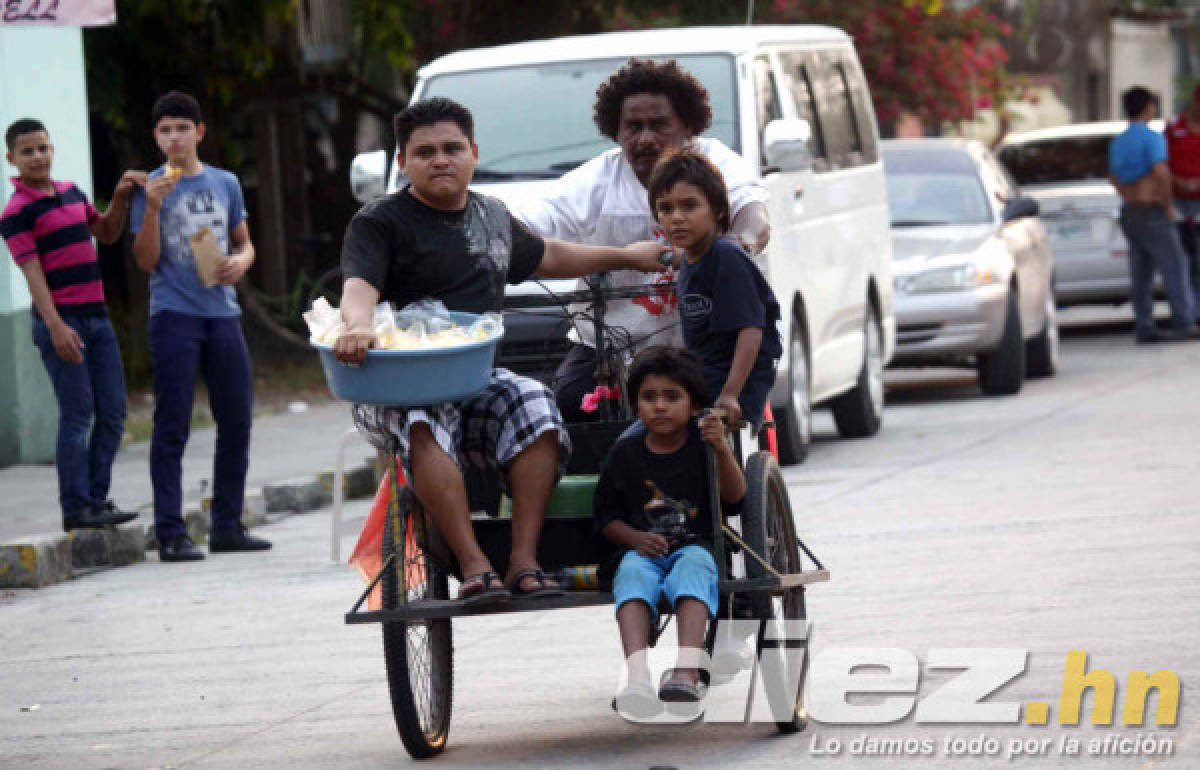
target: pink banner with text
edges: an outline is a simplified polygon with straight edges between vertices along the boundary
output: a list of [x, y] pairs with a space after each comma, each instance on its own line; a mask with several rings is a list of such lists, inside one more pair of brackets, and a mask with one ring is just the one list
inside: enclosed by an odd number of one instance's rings
[[11, 26], [73, 26], [86, 27], [116, 24], [115, 0], [0, 0], [0, 27]]

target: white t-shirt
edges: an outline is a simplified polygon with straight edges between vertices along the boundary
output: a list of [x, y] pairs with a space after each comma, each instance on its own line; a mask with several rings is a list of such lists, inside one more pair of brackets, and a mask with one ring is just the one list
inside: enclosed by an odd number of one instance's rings
[[[652, 214], [646, 190], [619, 147], [606, 152], [562, 176], [550, 195], [540, 200], [530, 201], [513, 213], [540, 236], [576, 243], [622, 247], [641, 240], [652, 240], [664, 233]], [[633, 299], [609, 300], [604, 321], [610, 326], [624, 328], [634, 343], [634, 352], [652, 344], [683, 345], [674, 291]], [[750, 164], [717, 139], [699, 138], [692, 142], [722, 173], [729, 192], [732, 219], [746, 205], [753, 202], [766, 203], [770, 196]], [[674, 270], [654, 277], [638, 271], [622, 270], [609, 273], [613, 287], [643, 286], [649, 281], [662, 282], [674, 280]], [[594, 329], [590, 323], [580, 322], [570, 334], [572, 339], [594, 347]], [[585, 307], [571, 308], [581, 312]], [[579, 288], [587, 288], [581, 280]]]

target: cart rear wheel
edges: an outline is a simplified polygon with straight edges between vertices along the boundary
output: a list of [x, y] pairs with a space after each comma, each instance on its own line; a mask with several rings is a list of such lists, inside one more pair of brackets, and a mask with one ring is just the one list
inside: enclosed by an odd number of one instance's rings
[[[784, 733], [793, 733], [803, 729], [807, 722], [807, 715], [802, 703], [803, 682], [807, 660], [807, 633], [803, 639], [790, 639], [785, 621], [806, 620], [804, 590], [801, 586], [774, 594], [755, 592], [749, 596], [755, 617], [763, 621], [758, 637], [758, 652], [763, 685], [779, 730]], [[787, 489], [777, 462], [768, 452], [756, 452], [748, 459], [745, 470], [747, 489], [742, 515], [743, 536], [747, 545], [760, 555], [780, 574], [801, 573], [802, 567]], [[748, 578], [765, 578], [771, 574], [755, 559], [747, 553], [744, 557]]]
[[[442, 751], [446, 745], [452, 706], [452, 632], [450, 619], [383, 623], [384, 651], [389, 690], [396, 725], [406, 749], [413, 758], [427, 758]], [[387, 515], [383, 540], [383, 559], [395, 553], [397, 557], [382, 578], [382, 602], [385, 609], [397, 609], [401, 600], [399, 593], [401, 569], [406, 571], [408, 600], [449, 599], [448, 576], [421, 548], [405, 544], [406, 530], [413, 532], [416, 543], [424, 543], [424, 517], [409, 488], [401, 488], [399, 501]]]

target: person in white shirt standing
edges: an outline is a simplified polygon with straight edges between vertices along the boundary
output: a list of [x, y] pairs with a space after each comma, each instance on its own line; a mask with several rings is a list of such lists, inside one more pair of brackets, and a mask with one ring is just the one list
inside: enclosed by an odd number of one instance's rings
[[[716, 139], [699, 137], [711, 124], [712, 114], [707, 88], [673, 60], [663, 62], [632, 58], [597, 89], [593, 118], [599, 131], [619, 145], [562, 176], [550, 195], [515, 212], [534, 231], [544, 237], [589, 244], [619, 247], [663, 235], [649, 205], [645, 183], [663, 153], [689, 145], [704, 154], [720, 170], [729, 192], [732, 221], [730, 232], [751, 255], [764, 249], [769, 237], [768, 194], [752, 165]], [[646, 297], [608, 302], [605, 323], [628, 334], [627, 359], [649, 345], [682, 344], [675, 292], [666, 289]], [[596, 389], [594, 328], [582, 322], [571, 332], [572, 348], [556, 372], [553, 387], [560, 410], [567, 422], [586, 421], [594, 417], [581, 409], [582, 398]], [[656, 278], [632, 270], [610, 273], [611, 286], [624, 287], [674, 280], [673, 271]]]

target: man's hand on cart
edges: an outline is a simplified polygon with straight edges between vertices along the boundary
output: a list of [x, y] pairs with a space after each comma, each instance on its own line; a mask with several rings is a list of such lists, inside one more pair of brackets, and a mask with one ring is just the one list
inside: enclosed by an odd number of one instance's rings
[[670, 250], [657, 241], [639, 241], [624, 247], [623, 251], [627, 253], [629, 261], [626, 267], [648, 273], [658, 273], [665, 272], [670, 266], [671, 262], [662, 260], [664, 253]]
[[368, 350], [376, 345], [376, 336], [373, 330], [346, 330], [337, 340], [333, 347], [334, 355], [337, 360], [350, 365], [360, 365], [365, 359]]

